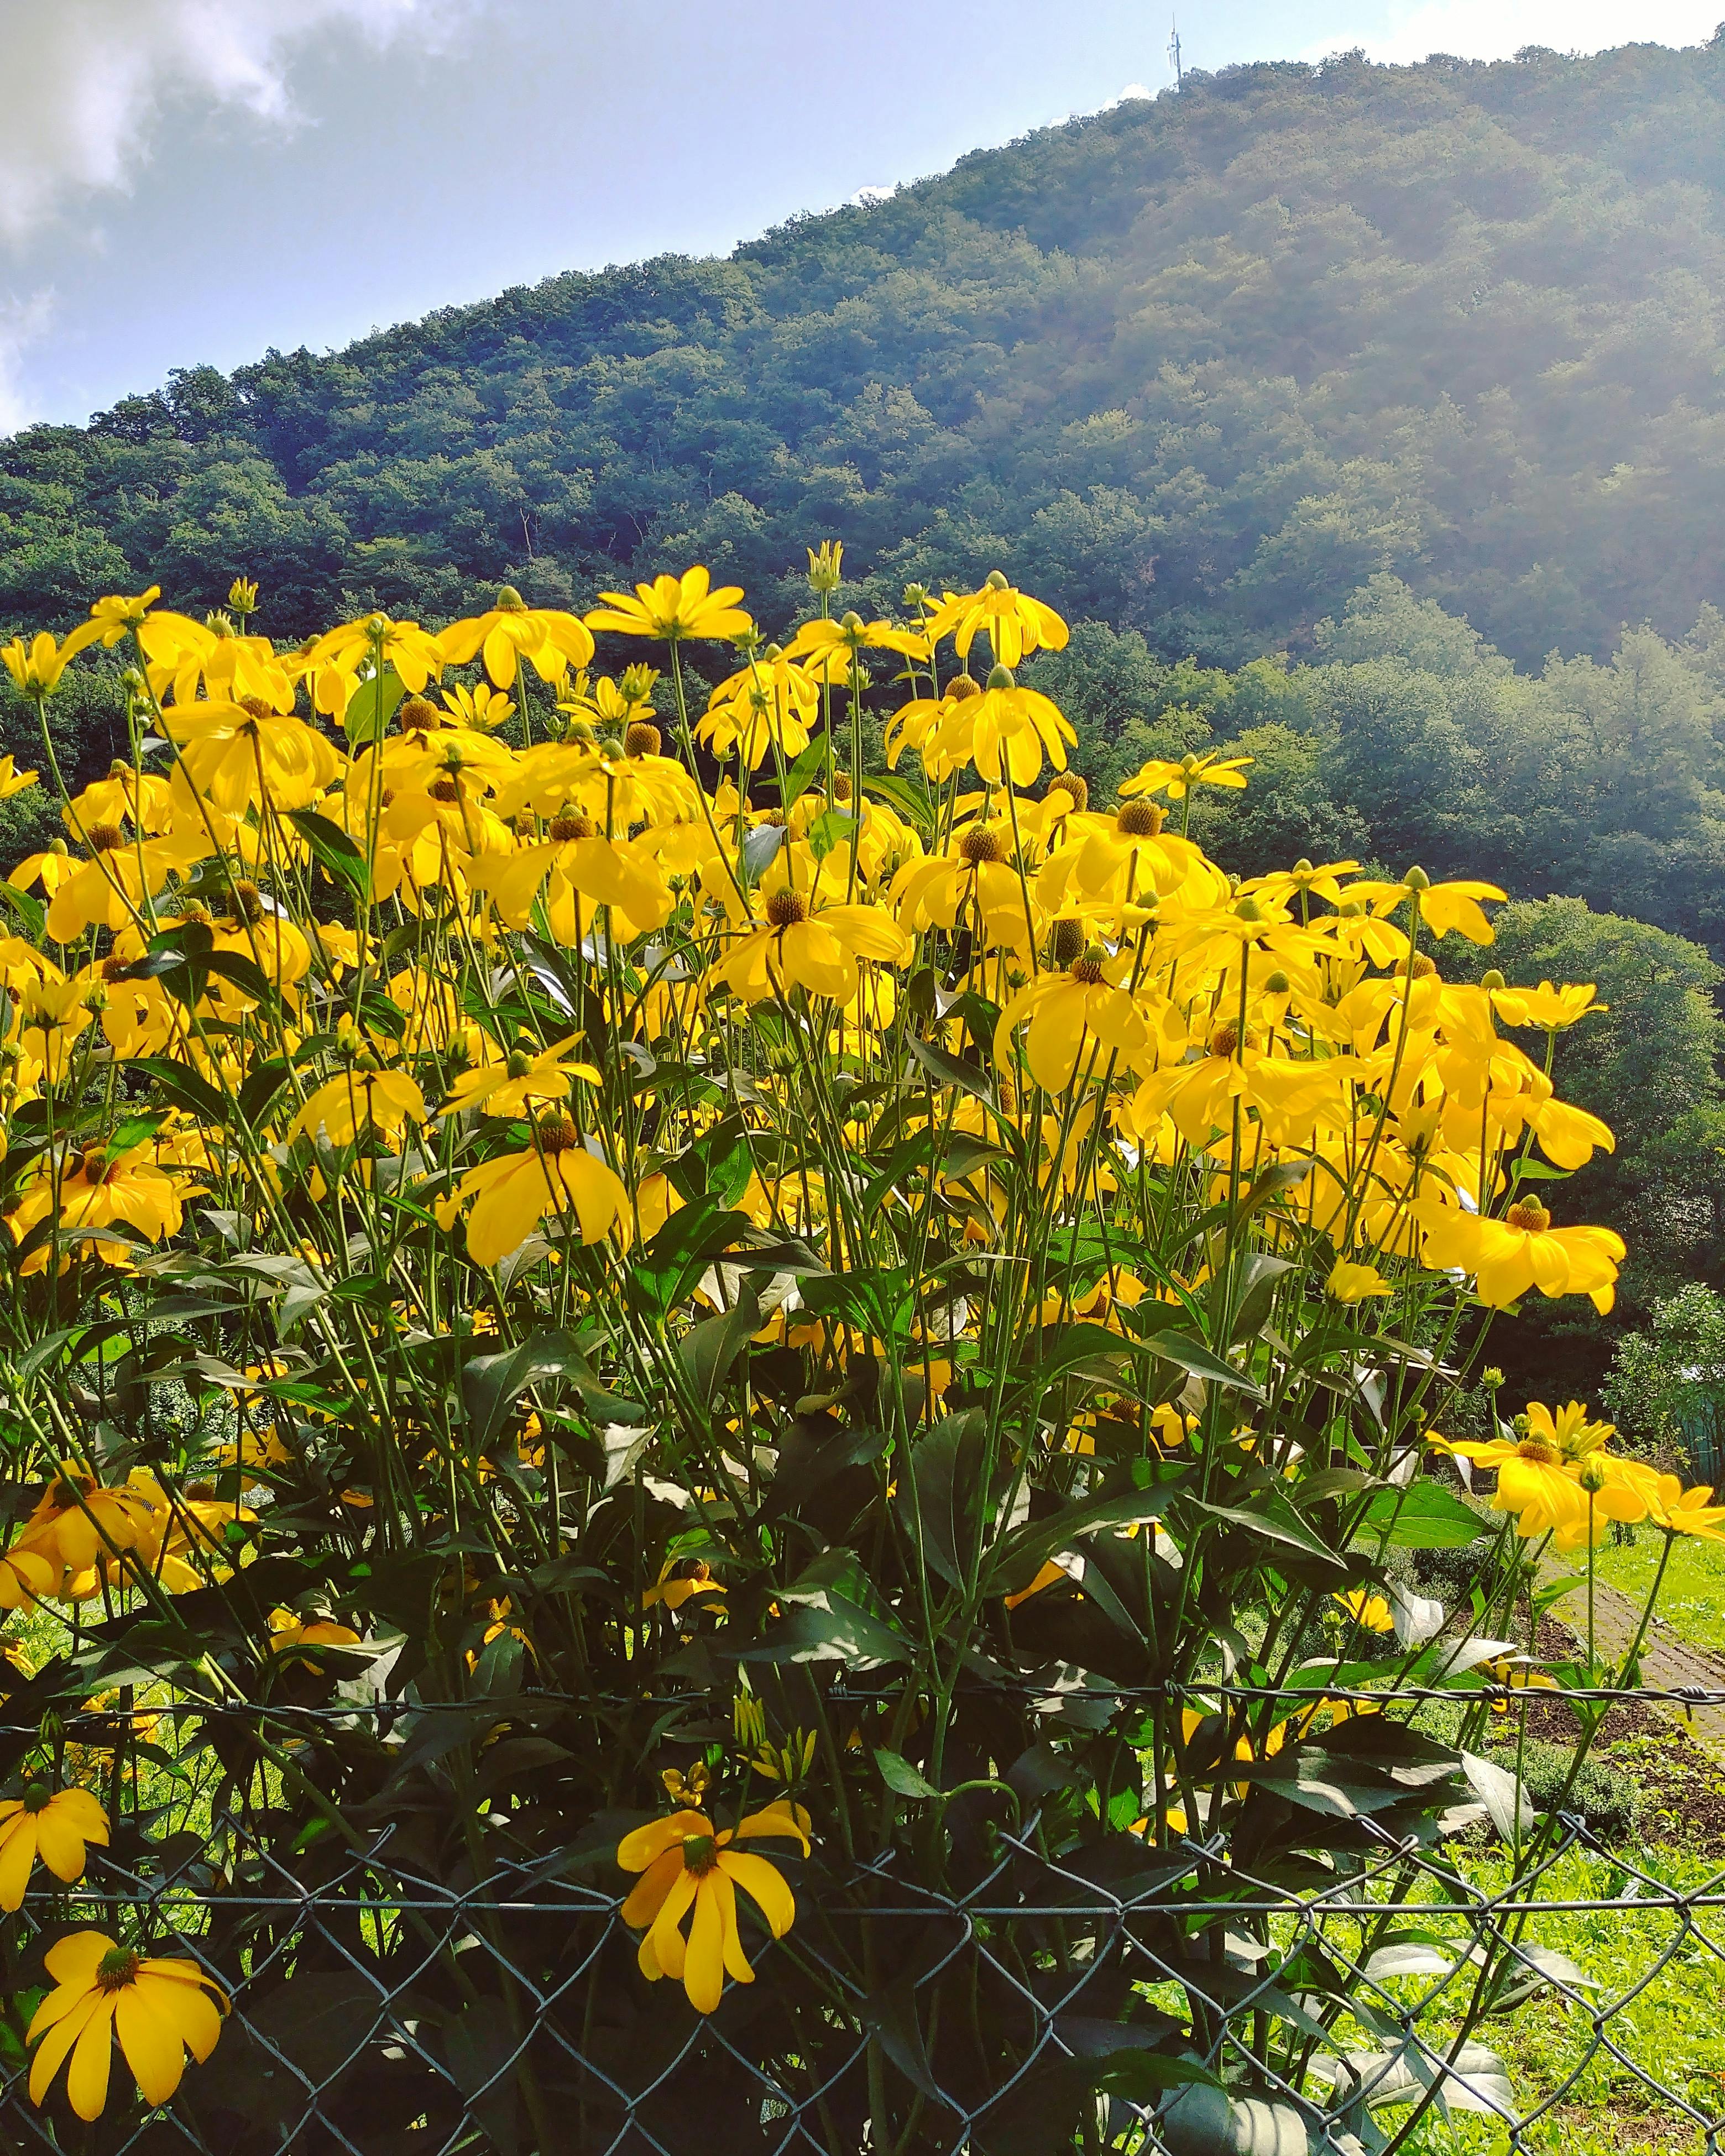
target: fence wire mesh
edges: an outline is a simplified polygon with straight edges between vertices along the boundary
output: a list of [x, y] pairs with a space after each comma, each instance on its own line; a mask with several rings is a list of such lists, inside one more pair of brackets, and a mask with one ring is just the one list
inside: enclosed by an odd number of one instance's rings
[[[76, 1886], [33, 1890], [8, 1932], [0, 2148], [73, 2156], [1046, 2156], [1064, 2149], [1160, 2156], [1565, 2150], [1576, 2145], [1725, 2151], [1725, 2081], [1685, 2035], [1686, 2020], [1716, 2024], [1725, 1993], [1725, 1871], [1605, 1844], [1579, 1815], [1548, 1821], [1530, 1862], [1488, 1830], [1425, 1840], [1364, 1819], [1358, 1847], [1321, 1869], [1256, 1871], [1218, 1835], [1113, 1835], [1066, 1855], [1050, 1853], [1037, 1815], [978, 1805], [947, 1811], [932, 1883], [927, 1851], [898, 1845], [864, 1863], [775, 1857], [797, 1897], [796, 1922], [781, 1941], [742, 1925], [757, 1981], [730, 1984], [716, 2013], [698, 2015], [674, 1984], [642, 1979], [606, 1820], [536, 1861], [428, 1867], [407, 1820], [331, 1834], [289, 1857], [235, 1823], [96, 1850]], [[33, 2102], [23, 2035], [54, 1942], [82, 1928], [199, 1964], [232, 1999], [219, 2043], [162, 2109], [146, 2110], [117, 2064], [108, 2107], [94, 2125], [75, 2119], [58, 2091]]]

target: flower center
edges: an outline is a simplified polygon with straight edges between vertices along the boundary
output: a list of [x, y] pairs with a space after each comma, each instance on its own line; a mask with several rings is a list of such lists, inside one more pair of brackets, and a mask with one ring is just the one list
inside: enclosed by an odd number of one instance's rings
[[716, 1861], [716, 1839], [711, 1834], [690, 1836], [682, 1844], [683, 1860], [685, 1869], [700, 1877], [714, 1871]]
[[102, 1992], [110, 1994], [126, 1989], [136, 1982], [141, 1967], [140, 1958], [129, 1948], [117, 1946], [110, 1949], [101, 1958], [95, 1973], [97, 1986]]
[[432, 782], [428, 789], [429, 798], [445, 804], [458, 803], [460, 798], [458, 783], [454, 778], [444, 776]]
[[793, 891], [785, 890], [773, 893], [767, 899], [765, 911], [767, 921], [773, 929], [782, 931], [808, 919], [809, 908], [803, 896]]
[[578, 1137], [572, 1122], [567, 1116], [552, 1113], [541, 1117], [536, 1126], [536, 1140], [542, 1153], [555, 1154], [573, 1147], [578, 1144]]
[[1518, 1201], [1509, 1208], [1505, 1216], [1507, 1224], [1517, 1229], [1531, 1234], [1543, 1234], [1550, 1226], [1551, 1216], [1547, 1209], [1537, 1199], [1528, 1198]]
[[1550, 1466], [1558, 1464], [1561, 1456], [1557, 1448], [1542, 1438], [1530, 1435], [1518, 1441], [1517, 1450], [1520, 1458], [1543, 1465]]
[[532, 1060], [524, 1050], [517, 1050], [509, 1055], [506, 1066], [509, 1077], [518, 1080], [526, 1075], [532, 1068]]
[[47, 1785], [40, 1782], [32, 1782], [24, 1789], [21, 1801], [24, 1813], [31, 1815], [39, 1814], [47, 1808], [51, 1799], [51, 1793]]
[[256, 884], [242, 879], [234, 885], [232, 895], [235, 914], [249, 924], [255, 924], [262, 919], [264, 911], [261, 892]]
[[973, 866], [999, 864], [1004, 860], [1007, 849], [999, 833], [974, 825], [963, 833], [959, 839], [957, 850], [960, 860]]
[[949, 681], [947, 696], [952, 701], [964, 701], [980, 694], [980, 687], [973, 677], [968, 673], [960, 673]]
[[562, 844], [593, 837], [596, 832], [596, 826], [589, 817], [578, 814], [562, 814], [552, 819], [548, 829], [548, 835], [554, 843]]
[[119, 825], [110, 822], [101, 821], [90, 825], [87, 834], [88, 842], [93, 853], [100, 854], [116, 850], [125, 844], [124, 833]]
[[1162, 830], [1164, 820], [1163, 812], [1156, 803], [1137, 798], [1124, 804], [1118, 812], [1117, 821], [1117, 830], [1122, 836], [1137, 837], [1154, 836]]
[[648, 722], [637, 721], [629, 724], [624, 735], [624, 746], [625, 753], [632, 758], [659, 755], [662, 746], [662, 737], [660, 728]]
[[1101, 945], [1091, 943], [1073, 962], [1070, 970], [1073, 979], [1088, 984], [1100, 984], [1103, 979], [1103, 964], [1106, 954]]
[[1067, 772], [1056, 774], [1050, 782], [1049, 793], [1052, 794], [1058, 793], [1069, 796], [1076, 810], [1081, 812], [1088, 808], [1089, 792], [1087, 781], [1078, 773]]
[[1215, 1027], [1207, 1044], [1209, 1054], [1221, 1059], [1232, 1058], [1242, 1047], [1253, 1048], [1257, 1045], [1258, 1037], [1255, 1029], [1248, 1026], [1242, 1036], [1238, 1025], [1231, 1021], [1226, 1021]]

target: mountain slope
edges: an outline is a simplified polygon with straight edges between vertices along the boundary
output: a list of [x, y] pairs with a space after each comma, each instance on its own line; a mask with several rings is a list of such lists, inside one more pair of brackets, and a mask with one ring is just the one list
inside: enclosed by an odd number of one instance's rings
[[388, 331], [331, 357], [276, 353], [229, 377], [195, 367], [80, 429], [35, 428], [0, 448], [0, 621], [74, 613], [94, 588], [160, 576], [181, 603], [216, 603], [238, 570], [262, 578], [275, 632], [296, 634], [351, 598], [403, 612], [448, 613], [469, 587], [507, 577], [548, 598], [698, 557], [742, 579], [770, 616], [806, 540], [837, 536], [885, 600], [907, 581], [1010, 569], [1067, 610], [1140, 626], [1158, 648], [1226, 661], [1306, 639], [1368, 576], [1392, 570], [1526, 663], [1551, 649], [1604, 651], [1626, 621], [1681, 635], [1718, 589], [1725, 515], [1725, 43], [1682, 53], [1637, 46], [1586, 60], [1245, 67], [973, 157], [882, 204], [798, 220], [719, 262], [678, 259], [556, 280]]

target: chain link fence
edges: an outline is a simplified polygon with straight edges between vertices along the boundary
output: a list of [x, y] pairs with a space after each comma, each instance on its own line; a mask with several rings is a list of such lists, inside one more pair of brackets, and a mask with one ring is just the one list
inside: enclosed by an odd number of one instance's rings
[[[411, 1819], [327, 1833], [287, 1858], [232, 1821], [95, 1850], [76, 1887], [33, 1892], [4, 1928], [8, 2016], [0, 2067], [0, 2148], [75, 2156], [1053, 2156], [1053, 2151], [1363, 2156], [1392, 2151], [1725, 2150], [1725, 2083], [1684, 2020], [1717, 2024], [1725, 1989], [1725, 1871], [1603, 1843], [1579, 1815], [1548, 1820], [1522, 1864], [1475, 1812], [1422, 1839], [1366, 1817], [1354, 1849], [1322, 1868], [1258, 1871], [1222, 1835], [1116, 1833], [1052, 1854], [1038, 1815], [995, 1794], [946, 1806], [939, 1831], [855, 1863], [775, 1858], [798, 1897], [796, 1922], [779, 1943], [743, 1923], [757, 1982], [730, 1984], [716, 2014], [697, 2015], [676, 1985], [642, 1979], [607, 1821], [536, 1862], [477, 1863], [480, 1844], [433, 1867]], [[86, 2126], [55, 2092], [33, 2103], [23, 2036], [54, 1940], [89, 1926], [150, 1952], [194, 1957], [233, 1999], [218, 2045], [161, 2111], [145, 2111], [119, 2065], [102, 2118]]]

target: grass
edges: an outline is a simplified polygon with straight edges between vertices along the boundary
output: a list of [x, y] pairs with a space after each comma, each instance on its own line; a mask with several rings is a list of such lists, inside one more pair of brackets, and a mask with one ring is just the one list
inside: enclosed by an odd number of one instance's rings
[[[1710, 1860], [1662, 1851], [1639, 1856], [1636, 1868], [1651, 1885], [1632, 1880], [1611, 1861], [1578, 1851], [1566, 1855], [1543, 1879], [1538, 1898], [1558, 1903], [1593, 1899], [1609, 1906], [1588, 1910], [1539, 1909], [1530, 1921], [1523, 1939], [1564, 1954], [1597, 1984], [1591, 2010], [1548, 1993], [1476, 2028], [1473, 2038], [1502, 2054], [1522, 2117], [1543, 2102], [1552, 2107], [1512, 2143], [1501, 2120], [1457, 2111], [1447, 2119], [1428, 2114], [1405, 2145], [1408, 2156], [1506, 2156], [1512, 2148], [1545, 2156], [1680, 2156], [1702, 2150], [1704, 2138], [1671, 2101], [1614, 2057], [1600, 2035], [1712, 2121], [1725, 2109], [1725, 2028], [1717, 2007], [1725, 1976], [1725, 1906], [1682, 1912], [1656, 1896], [1659, 1890], [1725, 1899], [1725, 1878]], [[1501, 1856], [1469, 1856], [1464, 1866], [1477, 1885], [1495, 1887], [1507, 1869]], [[1447, 2036], [1440, 2009], [1420, 2015], [1421, 2035], [1440, 2046]], [[1407, 2114], [1389, 2109], [1376, 2115], [1379, 2128], [1388, 2133]], [[1435, 1931], [1448, 1930], [1443, 1918], [1426, 1917]]]
[[[1671, 1554], [1655, 1614], [1669, 1629], [1692, 1645], [1718, 1653], [1725, 1653], [1725, 1545], [1695, 1537], [1680, 1537]], [[1595, 1578], [1643, 1606], [1659, 1565], [1664, 1537], [1651, 1530], [1642, 1530], [1631, 1543], [1606, 1543], [1595, 1555]], [[1573, 1623], [1582, 1604], [1571, 1595], [1559, 1609], [1566, 1621]], [[1571, 1558], [1570, 1568], [1584, 1576], [1585, 1564]]]

